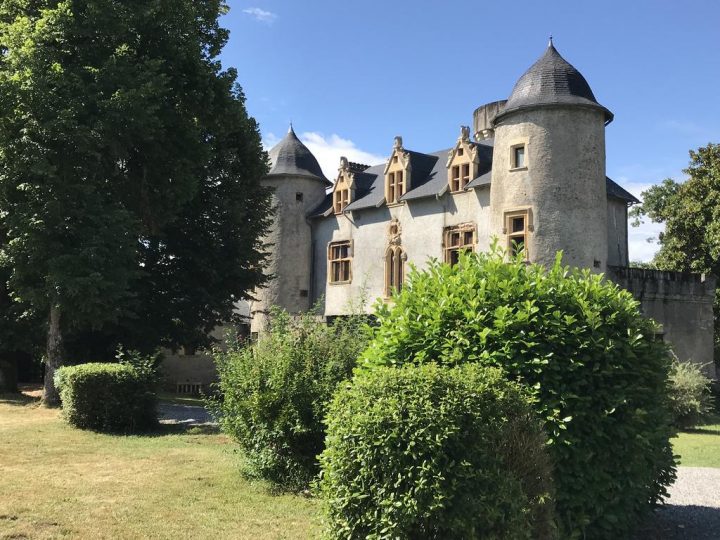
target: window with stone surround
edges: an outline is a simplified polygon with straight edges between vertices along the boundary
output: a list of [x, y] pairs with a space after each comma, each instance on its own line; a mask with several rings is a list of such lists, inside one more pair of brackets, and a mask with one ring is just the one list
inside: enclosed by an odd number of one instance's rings
[[386, 252], [385, 271], [385, 295], [388, 299], [395, 292], [401, 292], [404, 280], [404, 265], [406, 258], [404, 251], [400, 246], [390, 246]]
[[331, 242], [328, 247], [329, 273], [329, 283], [336, 284], [350, 283], [352, 279], [352, 256], [351, 241]]
[[469, 127], [465, 126], [461, 126], [461, 132], [454, 148], [450, 151], [447, 164], [448, 172], [448, 180], [450, 191], [453, 193], [464, 191], [468, 183], [477, 175], [479, 168], [479, 161], [476, 144], [470, 140], [469, 131]]
[[531, 230], [530, 217], [530, 212], [528, 209], [515, 211], [505, 213], [505, 230], [508, 241], [507, 247], [509, 256], [513, 257], [517, 256], [520, 252], [524, 252], [524, 256], [526, 260], [529, 258], [528, 249], [528, 235]]
[[474, 251], [476, 241], [475, 239], [476, 229], [474, 225], [469, 224], [445, 228], [444, 233], [443, 243], [444, 253], [444, 260], [447, 264], [454, 265], [459, 261], [459, 255], [461, 251]]
[[335, 191], [334, 196], [334, 202], [333, 206], [335, 214], [340, 214], [345, 208], [349, 204], [350, 192], [349, 188], [346, 187], [342, 188], [338, 187]]
[[527, 169], [527, 165], [526, 144], [516, 144], [511, 146], [511, 154], [510, 158], [511, 162], [511, 170], [520, 169]]

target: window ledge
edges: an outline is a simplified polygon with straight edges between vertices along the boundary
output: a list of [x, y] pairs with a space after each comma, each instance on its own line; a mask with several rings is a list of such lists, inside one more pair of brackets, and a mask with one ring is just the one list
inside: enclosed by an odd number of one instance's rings
[[523, 171], [527, 171], [528, 169], [527, 165], [522, 167], [510, 168], [509, 170], [510, 172]]
[[333, 282], [331, 281], [327, 283], [330, 285], [347, 285], [352, 283], [352, 280], [347, 280], [349, 281], [342, 281]]
[[398, 201], [396, 202], [390, 203], [386, 203], [386, 206], [389, 207], [394, 207], [401, 206], [405, 204], [405, 201]]

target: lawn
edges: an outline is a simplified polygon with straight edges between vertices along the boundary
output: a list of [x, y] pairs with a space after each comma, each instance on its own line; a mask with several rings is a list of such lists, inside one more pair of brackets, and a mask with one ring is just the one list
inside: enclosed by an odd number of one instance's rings
[[316, 500], [291, 495], [273, 496], [263, 486], [245, 481], [239, 476], [237, 447], [222, 434], [204, 431], [172, 432], [170, 427], [152, 436], [111, 436], [76, 430], [62, 422], [58, 411], [40, 408], [34, 400], [0, 397], [0, 538], [174, 538], [305, 539], [314, 535], [318, 526]]
[[680, 465], [694, 467], [711, 467], [720, 468], [720, 416], [715, 416], [706, 424], [692, 430], [688, 430], [681, 433], [677, 437], [672, 439], [674, 453], [680, 456]]
[[[132, 538], [174, 538], [303, 539], [315, 536], [319, 529], [317, 500], [290, 495], [274, 496], [262, 485], [245, 481], [238, 473], [240, 455], [228, 437], [208, 430], [173, 431], [170, 426], [151, 436], [109, 436], [74, 429], [62, 422], [58, 411], [41, 408], [33, 398], [0, 398], [0, 538], [57, 538], [70, 537], [119, 539]], [[673, 438], [673, 446], [682, 466], [720, 467], [720, 418], [714, 418], [711, 423]]]

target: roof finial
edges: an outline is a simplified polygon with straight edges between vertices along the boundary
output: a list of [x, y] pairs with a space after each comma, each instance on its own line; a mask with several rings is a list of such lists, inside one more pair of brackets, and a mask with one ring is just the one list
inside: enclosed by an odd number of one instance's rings
[[290, 121], [289, 126], [288, 134], [293, 133], [294, 133], [292, 121]]
[[548, 48], [550, 48], [554, 46], [553, 43], [553, 38], [552, 34], [550, 34], [549, 39]]

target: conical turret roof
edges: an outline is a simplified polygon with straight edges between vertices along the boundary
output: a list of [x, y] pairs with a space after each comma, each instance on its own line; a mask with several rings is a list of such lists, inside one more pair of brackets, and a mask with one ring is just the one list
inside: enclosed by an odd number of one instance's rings
[[503, 110], [496, 116], [495, 121], [514, 111], [545, 106], [572, 105], [601, 109], [605, 114], [606, 124], [613, 120], [613, 115], [610, 111], [598, 103], [588, 83], [581, 73], [561, 56], [550, 39], [548, 47], [543, 55], [522, 75], [516, 84]]
[[324, 175], [320, 166], [316, 158], [304, 144], [299, 140], [291, 125], [288, 133], [280, 142], [269, 151], [269, 156], [272, 164], [268, 176], [287, 175], [308, 177], [315, 178], [329, 185], [332, 185]]

